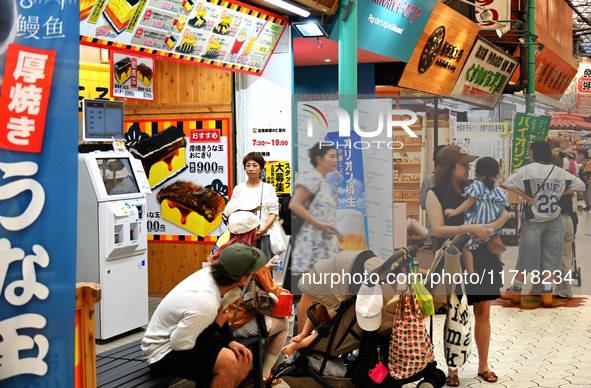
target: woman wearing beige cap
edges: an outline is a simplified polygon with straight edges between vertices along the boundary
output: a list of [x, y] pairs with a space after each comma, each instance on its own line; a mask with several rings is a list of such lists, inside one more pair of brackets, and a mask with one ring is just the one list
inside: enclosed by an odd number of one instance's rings
[[[479, 239], [485, 240], [491, 236], [494, 230], [499, 228], [510, 218], [506, 210], [493, 222], [489, 224], [474, 224], [464, 225], [464, 213], [451, 217], [445, 217], [444, 213], [445, 209], [456, 209], [466, 199], [462, 196], [464, 189], [467, 185], [471, 162], [478, 158], [467, 153], [457, 145], [449, 145], [440, 150], [438, 154], [439, 164], [433, 177], [434, 187], [427, 193], [426, 208], [433, 232], [439, 240], [439, 245], [443, 244], [446, 238], [465, 233], [469, 233]], [[483, 243], [479, 248], [473, 252], [475, 272], [480, 273], [486, 273], [492, 275], [480, 284], [466, 284], [469, 304], [473, 304], [475, 321], [474, 335], [478, 351], [478, 376], [486, 382], [496, 382], [498, 378], [495, 373], [490, 370], [488, 363], [488, 357], [490, 342], [490, 301], [499, 298], [499, 291], [502, 286], [501, 275], [502, 265], [497, 256], [491, 253]], [[449, 369], [446, 384], [450, 386], [459, 386], [458, 370]]]

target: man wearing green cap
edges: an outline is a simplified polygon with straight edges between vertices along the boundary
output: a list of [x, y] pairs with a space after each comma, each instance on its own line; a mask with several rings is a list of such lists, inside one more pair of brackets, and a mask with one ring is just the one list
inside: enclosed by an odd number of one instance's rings
[[243, 286], [251, 273], [263, 267], [267, 261], [266, 257], [260, 249], [241, 244], [234, 244], [224, 249], [215, 264], [194, 273], [185, 279], [166, 295], [155, 311], [146, 330], [141, 346], [145, 361], [154, 372], [162, 375], [179, 377], [197, 382], [197, 387], [236, 387], [247, 376], [253, 355], [245, 346], [235, 341], [227, 321], [227, 312], [222, 305], [222, 299], [227, 292], [238, 286]]

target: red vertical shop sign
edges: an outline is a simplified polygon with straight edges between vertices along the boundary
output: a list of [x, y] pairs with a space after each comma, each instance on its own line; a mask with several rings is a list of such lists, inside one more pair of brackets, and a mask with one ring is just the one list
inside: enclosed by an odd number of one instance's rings
[[13, 44], [8, 47], [0, 101], [0, 148], [15, 151], [40, 153], [42, 147], [45, 124], [55, 61], [55, 51], [51, 50], [36, 49], [31, 47]]

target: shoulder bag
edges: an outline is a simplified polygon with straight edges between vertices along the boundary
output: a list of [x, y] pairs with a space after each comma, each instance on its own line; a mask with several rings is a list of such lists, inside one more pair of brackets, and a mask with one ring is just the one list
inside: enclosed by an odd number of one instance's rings
[[470, 314], [463, 280], [461, 284], [462, 295], [460, 300], [454, 291], [450, 297], [449, 305], [443, 330], [444, 352], [448, 368], [452, 370], [456, 370], [466, 362], [471, 352], [471, 329]]
[[[267, 258], [269, 259], [275, 255], [279, 255], [283, 253], [287, 249], [281, 228], [279, 224], [277, 219], [270, 226], [266, 235], [261, 236], [257, 245], [266, 255]], [[263, 204], [262, 205], [263, 199], [264, 182], [262, 182], [259, 214], [259, 218], [262, 218]]]

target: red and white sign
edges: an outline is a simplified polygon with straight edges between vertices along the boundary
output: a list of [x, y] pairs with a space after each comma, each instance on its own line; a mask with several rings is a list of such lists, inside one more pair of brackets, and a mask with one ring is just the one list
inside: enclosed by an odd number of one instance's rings
[[[486, 20], [498, 21], [503, 20], [510, 20], [510, 1], [506, 0], [475, 0], [475, 5], [478, 6], [487, 8], [491, 13], [491, 17], [487, 16]], [[500, 28], [504, 22], [498, 23], [490, 22], [486, 22], [482, 21], [484, 22], [479, 23], [482, 30], [494, 30]], [[482, 17], [483, 10], [479, 8], [475, 7], [475, 15]]]
[[220, 143], [221, 139], [221, 133], [220, 129], [200, 129], [198, 130], [191, 130], [190, 134], [189, 143]]
[[31, 47], [13, 44], [8, 47], [0, 101], [0, 148], [15, 151], [37, 153], [41, 152], [47, 112], [47, 106], [49, 101], [55, 61], [55, 51], [31, 48]]
[[578, 78], [577, 83], [577, 92], [580, 94], [591, 94], [591, 67], [590, 69], [588, 65], [582, 65], [580, 66], [587, 66], [585, 67], [587, 68], [583, 69], [583, 74]]
[[587, 63], [581, 63], [578, 70], [577, 77], [576, 109], [578, 111], [582, 111], [587, 112], [591, 111], [591, 64]]

